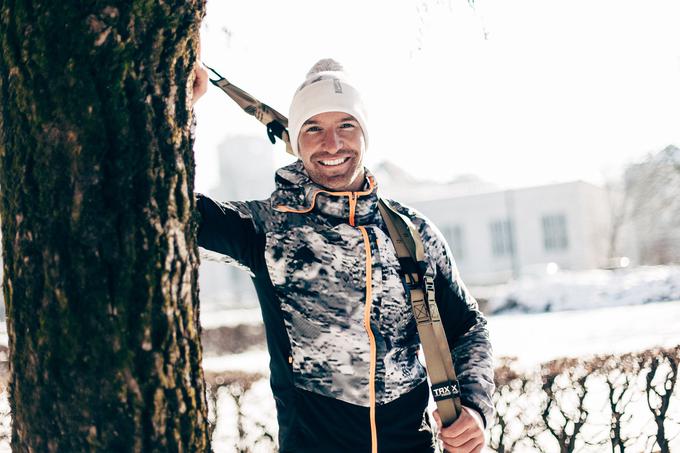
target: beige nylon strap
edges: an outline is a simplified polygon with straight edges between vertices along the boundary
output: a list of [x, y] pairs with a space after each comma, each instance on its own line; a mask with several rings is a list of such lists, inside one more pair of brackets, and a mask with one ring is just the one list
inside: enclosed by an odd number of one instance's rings
[[289, 154], [294, 155], [290, 142], [289, 135], [287, 130], [288, 124], [288, 119], [276, 110], [261, 102], [248, 93], [231, 83], [212, 68], [204, 64], [218, 79], [209, 78], [210, 82], [221, 89], [247, 113], [253, 116], [267, 127], [270, 140], [274, 143], [273, 135], [276, 135], [286, 143], [286, 150]]
[[[434, 281], [431, 276], [424, 276], [422, 281], [418, 272], [408, 272], [403, 268], [410, 295], [408, 294], [416, 320], [419, 335], [425, 356], [427, 370], [432, 386], [432, 391], [443, 425], [448, 426], [456, 420], [461, 410], [460, 395], [451, 353], [435, 300]], [[396, 212], [386, 201], [379, 199], [379, 208], [398, 257], [413, 261], [413, 268], [417, 269], [418, 263], [424, 261], [424, 247], [419, 234], [409, 219]]]

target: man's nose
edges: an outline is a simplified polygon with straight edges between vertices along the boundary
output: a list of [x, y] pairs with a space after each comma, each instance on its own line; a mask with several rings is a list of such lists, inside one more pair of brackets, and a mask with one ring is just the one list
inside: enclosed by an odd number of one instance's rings
[[342, 145], [342, 141], [335, 130], [329, 130], [325, 132], [324, 141], [324, 147], [327, 152], [334, 153], [341, 149]]

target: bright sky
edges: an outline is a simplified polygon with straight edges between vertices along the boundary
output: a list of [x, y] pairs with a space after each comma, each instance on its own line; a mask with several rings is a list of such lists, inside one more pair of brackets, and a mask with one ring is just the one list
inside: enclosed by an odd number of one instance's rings
[[[237, 2], [210, 0], [202, 33], [202, 59], [235, 84], [286, 115], [294, 91], [312, 65], [321, 57], [337, 58], [360, 84], [368, 105], [371, 140], [366, 166], [387, 158], [419, 177], [446, 181], [460, 174], [474, 174], [507, 188], [578, 179], [597, 183], [617, 172], [621, 166], [672, 144], [680, 146], [680, 4], [677, 0], [477, 0], [473, 10], [466, 0], [397, 2], [347, 0], [343, 2], [256, 0]], [[232, 134], [266, 137], [264, 127], [213, 86], [197, 106], [197, 190], [206, 190], [217, 183], [217, 144]], [[281, 143], [271, 149], [280, 165], [290, 162]]]

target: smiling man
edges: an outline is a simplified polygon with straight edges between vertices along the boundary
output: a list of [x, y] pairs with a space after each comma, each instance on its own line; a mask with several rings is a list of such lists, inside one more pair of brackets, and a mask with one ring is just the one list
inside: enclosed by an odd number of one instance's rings
[[[290, 145], [300, 160], [276, 171], [276, 191], [265, 201], [219, 202], [197, 193], [197, 207], [201, 214], [198, 238], [200, 247], [227, 255], [252, 272], [262, 311], [270, 357], [271, 385], [277, 407], [280, 452], [373, 452], [414, 453], [435, 451], [426, 409], [429, 393], [426, 370], [417, 358], [420, 342], [401, 266], [378, 206], [378, 184], [362, 163], [369, 143], [367, 115], [359, 92], [337, 61], [323, 59], [312, 68], [292, 99], [289, 116]], [[412, 220], [425, 247], [427, 275], [433, 275], [436, 299], [458, 375], [464, 411], [453, 425], [441, 429], [439, 434], [448, 452], [480, 452], [484, 445], [484, 426], [492, 417], [493, 369], [486, 322], [460, 279], [450, 249], [437, 229], [421, 214], [392, 200], [391, 205]], [[195, 99], [201, 96], [207, 76], [198, 69]]]

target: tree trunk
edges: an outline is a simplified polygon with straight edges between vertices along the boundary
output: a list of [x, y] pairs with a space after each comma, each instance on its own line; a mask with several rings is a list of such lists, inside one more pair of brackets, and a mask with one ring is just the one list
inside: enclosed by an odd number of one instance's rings
[[209, 450], [205, 386], [201, 363], [200, 327], [198, 321], [197, 257], [193, 192], [194, 166], [190, 122], [191, 71], [205, 0], [79, 2], [72, 0], [0, 0], [0, 163], [0, 177], [4, 288], [10, 349], [10, 404], [13, 418], [12, 447], [15, 452], [165, 451], [201, 452]]

